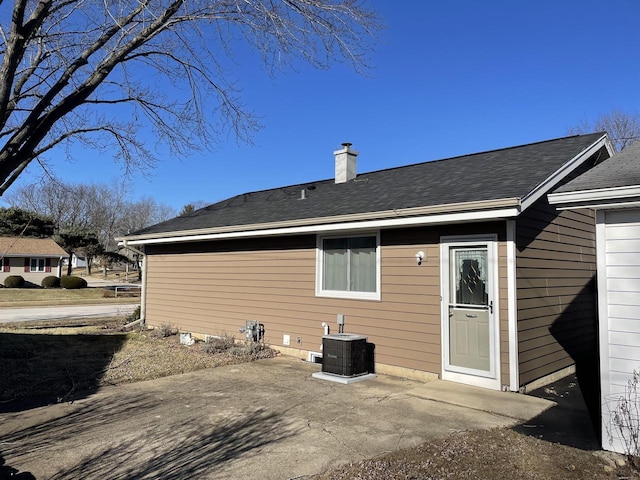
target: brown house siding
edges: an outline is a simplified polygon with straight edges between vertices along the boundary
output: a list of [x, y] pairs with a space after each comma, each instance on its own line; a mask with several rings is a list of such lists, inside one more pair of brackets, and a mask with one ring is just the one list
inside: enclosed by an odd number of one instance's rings
[[[441, 368], [440, 235], [495, 233], [500, 234], [500, 300], [502, 361], [503, 378], [508, 378], [508, 345], [506, 314], [506, 264], [504, 260], [504, 224], [500, 222], [449, 227], [385, 230], [381, 232], [381, 265], [382, 289], [380, 301], [353, 300], [319, 297], [315, 296], [316, 235], [261, 239], [153, 246], [148, 246], [147, 320], [152, 326], [171, 322], [186, 331], [203, 334], [236, 333], [246, 320], [258, 320], [265, 325], [266, 341], [275, 346], [282, 346], [283, 334], [291, 335], [291, 347], [307, 351], [320, 351], [324, 321], [330, 325], [333, 332], [337, 331], [336, 314], [345, 314], [345, 332], [365, 334], [375, 346], [376, 363], [440, 374]], [[421, 266], [417, 266], [414, 255], [419, 250], [425, 251], [426, 259]]]
[[558, 212], [546, 202], [546, 197], [537, 202], [518, 218], [516, 226], [517, 246], [517, 301], [520, 385], [523, 385], [572, 365], [583, 356], [591, 352], [596, 340], [596, 313], [594, 283], [596, 269], [595, 246], [595, 222], [592, 210], [568, 211]]

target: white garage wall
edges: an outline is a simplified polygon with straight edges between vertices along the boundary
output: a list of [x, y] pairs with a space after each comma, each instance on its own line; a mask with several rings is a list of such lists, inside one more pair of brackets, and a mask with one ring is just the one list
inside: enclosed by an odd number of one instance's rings
[[[633, 414], [622, 415], [622, 421], [632, 423], [630, 428], [640, 432], [639, 404], [640, 399], [629, 386], [635, 371], [640, 373], [640, 209], [626, 209], [628, 210], [599, 211], [597, 216], [598, 274], [600, 332], [602, 422], [602, 442], [604, 448], [624, 453], [629, 449], [627, 437], [629, 428], [620, 429], [617, 425], [621, 422], [615, 420], [614, 412], [621, 412], [620, 405], [621, 401], [634, 403]], [[640, 395], [640, 384], [637, 391]]]

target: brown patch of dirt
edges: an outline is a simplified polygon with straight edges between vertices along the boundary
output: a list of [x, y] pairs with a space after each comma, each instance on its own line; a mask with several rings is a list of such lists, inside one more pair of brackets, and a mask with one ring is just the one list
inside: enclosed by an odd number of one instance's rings
[[542, 480], [555, 479], [580, 480], [584, 479], [607, 480], [640, 479], [639, 473], [626, 462], [623, 456], [604, 452], [591, 452], [548, 442], [523, 435], [507, 429], [496, 429], [487, 431], [462, 432], [440, 440], [428, 442], [416, 447], [391, 453], [375, 458], [348, 464], [319, 476], [314, 480], [387, 480], [502, 479]]

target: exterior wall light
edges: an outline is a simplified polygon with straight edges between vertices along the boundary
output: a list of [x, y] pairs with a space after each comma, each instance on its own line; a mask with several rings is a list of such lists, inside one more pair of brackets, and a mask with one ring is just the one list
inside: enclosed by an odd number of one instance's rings
[[421, 265], [424, 259], [425, 255], [424, 251], [420, 251], [415, 254], [416, 261], [418, 265]]

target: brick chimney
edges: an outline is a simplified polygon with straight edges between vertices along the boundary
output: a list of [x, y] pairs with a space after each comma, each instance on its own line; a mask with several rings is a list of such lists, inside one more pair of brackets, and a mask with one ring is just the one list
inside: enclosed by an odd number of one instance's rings
[[356, 176], [356, 160], [359, 152], [350, 149], [352, 143], [342, 143], [343, 148], [340, 150], [334, 151], [335, 161], [335, 183], [345, 183], [355, 178]]

